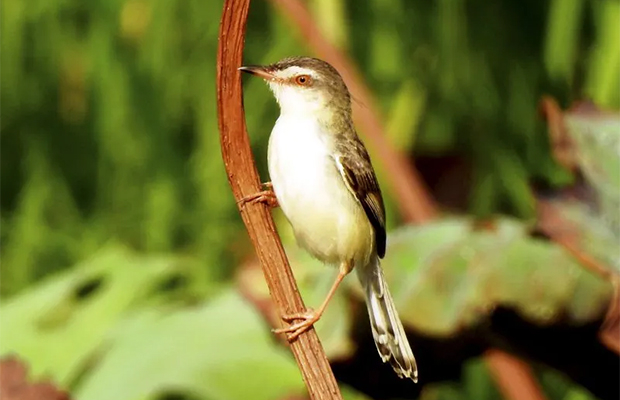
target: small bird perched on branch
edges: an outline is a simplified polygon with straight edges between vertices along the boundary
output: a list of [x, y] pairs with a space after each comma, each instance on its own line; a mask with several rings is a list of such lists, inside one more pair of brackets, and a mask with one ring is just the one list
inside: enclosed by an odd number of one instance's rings
[[240, 70], [263, 78], [273, 92], [280, 107], [281, 113], [272, 131], [269, 142], [268, 163], [271, 182], [266, 190], [245, 198], [244, 202], [262, 201], [272, 206], [279, 204], [293, 228], [298, 244], [324, 263], [339, 265], [339, 274], [319, 309], [282, 317], [290, 326], [274, 331], [287, 334], [291, 342], [318, 321], [342, 280], [354, 267], [363, 286], [374, 339], [382, 360], [390, 363], [398, 375], [417, 381], [418, 374], [415, 360], [384, 277], [380, 262], [386, 250], [385, 212], [381, 192], [367, 151], [357, 134], [352, 119], [351, 96], [340, 74], [330, 64], [315, 58], [296, 57], [284, 59], [269, 66], [243, 66]]

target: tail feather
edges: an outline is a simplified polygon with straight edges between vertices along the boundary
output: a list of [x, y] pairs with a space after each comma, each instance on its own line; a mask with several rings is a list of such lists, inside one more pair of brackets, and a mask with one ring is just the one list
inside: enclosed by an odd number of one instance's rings
[[367, 306], [375, 344], [383, 362], [389, 362], [400, 378], [409, 378], [417, 383], [418, 375], [416, 362], [386, 282], [377, 256], [364, 268], [357, 268], [358, 275], [365, 292]]

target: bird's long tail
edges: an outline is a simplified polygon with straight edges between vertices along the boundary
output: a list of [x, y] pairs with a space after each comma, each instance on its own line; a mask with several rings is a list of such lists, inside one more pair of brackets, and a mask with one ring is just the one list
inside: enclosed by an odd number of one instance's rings
[[381, 268], [379, 258], [375, 255], [368, 265], [362, 268], [356, 268], [358, 276], [362, 284], [365, 293], [370, 322], [375, 343], [383, 362], [389, 362], [400, 378], [409, 378], [417, 383], [418, 375], [416, 362], [390, 293]]

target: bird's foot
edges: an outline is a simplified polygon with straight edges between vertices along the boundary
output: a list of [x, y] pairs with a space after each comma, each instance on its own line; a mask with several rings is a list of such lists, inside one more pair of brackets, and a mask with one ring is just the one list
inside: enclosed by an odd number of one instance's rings
[[258, 192], [240, 199], [238, 202], [239, 207], [242, 207], [249, 203], [261, 203], [265, 204], [271, 208], [274, 208], [278, 206], [278, 201], [273, 190], [273, 186], [271, 182], [267, 182], [262, 184], [264, 190]]
[[[298, 337], [300, 335], [312, 327], [321, 317], [321, 313], [311, 309], [307, 309], [306, 311], [299, 313], [291, 314], [282, 316], [282, 319], [286, 322], [291, 323], [288, 327], [276, 329], [272, 331], [277, 334], [283, 333], [288, 334], [287, 338], [289, 342], [295, 341]], [[293, 321], [299, 321], [294, 323]]]

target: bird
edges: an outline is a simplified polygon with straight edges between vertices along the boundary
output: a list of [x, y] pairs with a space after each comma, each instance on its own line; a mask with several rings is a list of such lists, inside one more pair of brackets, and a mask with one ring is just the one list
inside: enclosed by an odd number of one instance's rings
[[283, 333], [292, 341], [318, 321], [345, 276], [354, 269], [362, 285], [375, 344], [383, 362], [389, 362], [400, 378], [409, 378], [417, 383], [418, 373], [417, 364], [386, 282], [380, 262], [386, 251], [385, 209], [381, 192], [368, 152], [357, 134], [352, 118], [351, 95], [340, 73], [326, 61], [310, 57], [289, 57], [269, 65], [250, 65], [239, 67], [240, 71], [262, 78], [272, 91], [281, 111], [269, 138], [268, 149], [268, 169], [271, 181], [265, 185], [265, 189], [242, 199], [241, 203], [262, 202], [272, 206], [279, 205], [293, 230], [297, 243], [315, 258], [326, 264], [338, 266], [338, 274], [324, 301], [317, 309], [281, 317], [290, 325], [273, 331]]

